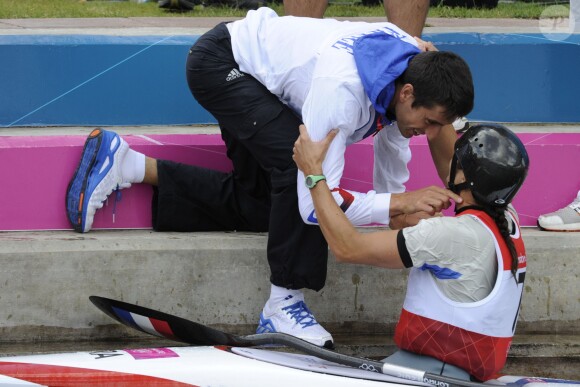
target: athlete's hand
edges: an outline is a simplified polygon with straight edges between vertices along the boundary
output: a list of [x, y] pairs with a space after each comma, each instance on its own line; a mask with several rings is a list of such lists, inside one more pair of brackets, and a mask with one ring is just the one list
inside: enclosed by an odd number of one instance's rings
[[435, 186], [431, 186], [419, 190], [396, 194], [391, 195], [390, 211], [394, 216], [401, 213], [408, 214], [412, 214], [423, 211], [432, 216], [441, 211], [450, 207], [452, 200], [459, 204], [463, 201], [460, 196], [447, 189]]
[[322, 141], [316, 142], [312, 141], [304, 125], [299, 125], [300, 135], [294, 145], [293, 152], [293, 158], [299, 168], [305, 175], [316, 174], [322, 174], [322, 163], [326, 155], [328, 149], [332, 141], [338, 132], [336, 129], [330, 131], [326, 137]]
[[438, 49], [434, 46], [432, 42], [428, 42], [421, 39], [417, 37], [414, 37], [418, 44], [418, 48], [423, 52], [432, 51], [438, 51]]

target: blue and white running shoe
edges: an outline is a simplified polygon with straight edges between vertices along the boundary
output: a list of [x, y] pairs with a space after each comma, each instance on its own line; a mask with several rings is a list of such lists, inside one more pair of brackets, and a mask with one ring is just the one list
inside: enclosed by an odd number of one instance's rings
[[130, 183], [123, 182], [121, 172], [122, 161], [128, 150], [128, 144], [115, 133], [98, 128], [90, 133], [85, 143], [80, 162], [68, 186], [66, 194], [66, 206], [67, 216], [75, 231], [83, 233], [90, 231], [96, 210], [102, 207], [104, 202], [113, 191], [130, 187]]
[[260, 316], [260, 320], [256, 333], [271, 333], [276, 332], [285, 333], [299, 338], [321, 347], [332, 349], [334, 348], [333, 338], [316, 320], [313, 315], [304, 302], [303, 295], [299, 296], [288, 295], [283, 301], [271, 306], [271, 299], [266, 303]]

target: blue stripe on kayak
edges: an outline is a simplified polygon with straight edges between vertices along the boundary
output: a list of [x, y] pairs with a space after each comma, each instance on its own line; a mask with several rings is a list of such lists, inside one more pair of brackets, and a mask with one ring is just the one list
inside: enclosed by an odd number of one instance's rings
[[130, 312], [127, 311], [122, 309], [117, 308], [113, 306], [112, 307], [113, 311], [114, 311], [118, 318], [119, 318], [133, 327], [137, 329], [142, 331], [143, 330], [134, 320]]

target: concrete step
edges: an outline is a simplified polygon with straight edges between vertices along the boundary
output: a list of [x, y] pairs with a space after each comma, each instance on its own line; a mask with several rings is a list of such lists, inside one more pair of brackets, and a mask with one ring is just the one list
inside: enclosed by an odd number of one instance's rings
[[[0, 341], [10, 342], [114, 339], [136, 337], [96, 309], [88, 300], [89, 295], [99, 295], [145, 306], [221, 328], [232, 333], [251, 333], [255, 328], [257, 318], [269, 294], [269, 271], [266, 258], [266, 234], [233, 232], [179, 233], [142, 230], [104, 230], [79, 235], [69, 231], [37, 232], [0, 232], [0, 312]], [[577, 283], [580, 270], [580, 239], [576, 233], [552, 233], [526, 228], [523, 232], [527, 247], [529, 266], [518, 328], [519, 334], [580, 334], [580, 307]], [[335, 334], [391, 334], [398, 317], [405, 292], [406, 270], [384, 270], [356, 265], [336, 264], [331, 254], [326, 287], [318, 293], [306, 291], [307, 301], [319, 321]]]

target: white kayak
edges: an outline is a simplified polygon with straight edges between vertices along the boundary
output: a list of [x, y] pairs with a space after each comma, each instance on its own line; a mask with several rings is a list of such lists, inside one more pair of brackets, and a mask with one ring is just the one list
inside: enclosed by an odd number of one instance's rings
[[[257, 386], [289, 387], [302, 386], [410, 386], [467, 387], [501, 386], [506, 387], [560, 387], [569, 386], [580, 387], [580, 381], [570, 381], [554, 379], [505, 376], [483, 383], [474, 382], [431, 373], [416, 368], [403, 367], [374, 360], [346, 355], [323, 348], [282, 333], [270, 333], [247, 335], [233, 335], [186, 319], [136, 305], [92, 295], [89, 299], [101, 310], [120, 323], [143, 332], [192, 345], [187, 347], [151, 348], [4, 357], [0, 357], [0, 386], [49, 386], [53, 387], [78, 386], [115, 386], [119, 387], [142, 386]], [[254, 347], [265, 345], [282, 345], [298, 350], [301, 354], [288, 353], [269, 349], [258, 349]]]
[[[132, 349], [6, 357], [0, 358], [0, 386], [49, 386], [53, 387], [86, 386], [90, 387], [105, 386], [164, 386], [233, 386], [237, 387], [250, 386], [254, 387], [263, 386], [289, 387], [302, 386], [387, 386], [430, 385], [426, 383], [411, 382], [391, 376], [329, 362], [313, 356], [290, 353], [264, 349], [217, 346], [201, 346], [197, 347], [181, 347]], [[500, 385], [534, 387], [552, 387], [579, 386], [580, 382], [512, 376], [505, 376], [479, 385], [483, 386]]]
[[[323, 361], [310, 356], [281, 353], [275, 351], [245, 348], [235, 348], [216, 346], [204, 346], [200, 347], [182, 347], [135, 349], [22, 356], [0, 358], [0, 386], [10, 385], [21, 386], [155, 386], [274, 386], [278, 387], [313, 386], [395, 386], [406, 385], [405, 381], [386, 375], [370, 372]], [[274, 364], [288, 362], [288, 365]], [[261, 359], [256, 361], [255, 356]]]

